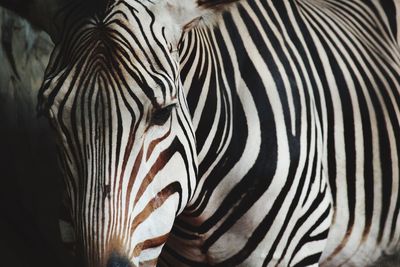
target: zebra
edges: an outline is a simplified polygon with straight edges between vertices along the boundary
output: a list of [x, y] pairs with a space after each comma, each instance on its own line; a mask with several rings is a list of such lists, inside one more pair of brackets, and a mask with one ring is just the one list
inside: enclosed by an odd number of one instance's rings
[[39, 96], [39, 110], [48, 117], [59, 140], [60, 163], [64, 170], [68, 206], [85, 266], [323, 266], [367, 266], [387, 255], [398, 254], [400, 237], [399, 162], [400, 75], [399, 22], [400, 3], [396, 1], [322, 0], [218, 0], [179, 1], [175, 0], [127, 0], [92, 2], [1, 0], [0, 4], [18, 13], [49, 33], [56, 45], [50, 60]]

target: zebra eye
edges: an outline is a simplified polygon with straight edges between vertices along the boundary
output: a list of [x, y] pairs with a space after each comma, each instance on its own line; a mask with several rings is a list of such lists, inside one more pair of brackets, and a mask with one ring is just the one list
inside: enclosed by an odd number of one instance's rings
[[171, 113], [173, 109], [176, 105], [174, 104], [172, 104], [165, 107], [158, 109], [152, 114], [151, 123], [153, 125], [158, 125], [160, 126], [164, 124], [170, 117]]

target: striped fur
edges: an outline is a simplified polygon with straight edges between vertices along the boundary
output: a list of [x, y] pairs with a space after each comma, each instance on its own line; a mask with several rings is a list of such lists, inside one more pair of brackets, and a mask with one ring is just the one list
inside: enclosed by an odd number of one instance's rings
[[[61, 161], [65, 171], [70, 207], [79, 242], [83, 245], [87, 259], [91, 266], [104, 266], [108, 258], [116, 254], [130, 258], [136, 266], [140, 262], [152, 261], [157, 257], [172, 225], [176, 214], [182, 211], [191, 196], [195, 183], [197, 160], [195, 153], [194, 136], [185, 99], [179, 78], [177, 57], [168, 38], [171, 30], [159, 24], [152, 26], [153, 14], [149, 6], [137, 1], [133, 3], [118, 3], [102, 18], [82, 18], [72, 32], [66, 32], [59, 45], [55, 48], [42, 90], [44, 110], [48, 112], [61, 144]], [[160, 126], [153, 123], [154, 117], [161, 108], [174, 105], [171, 115]], [[146, 251], [145, 256], [141, 255], [141, 250]], [[134, 34], [130, 29], [138, 29]]]
[[324, 176], [330, 179], [328, 195], [332, 194], [334, 216], [326, 248], [320, 261], [323, 266], [365, 266], [373, 262], [383, 254], [394, 254], [399, 248], [399, 115], [399, 49], [396, 38], [397, 28], [394, 3], [350, 1], [271, 1], [248, 1], [222, 19], [215, 30], [197, 30], [187, 35], [182, 50], [182, 73], [196, 132], [199, 154], [199, 184], [196, 189], [195, 199], [175, 224], [174, 235], [166, 252], [166, 258], [172, 258], [176, 267], [180, 261], [186, 266], [197, 266], [197, 262], [220, 263], [216, 266], [312, 265], [317, 262], [322, 248], [329, 216]]
[[[200, 9], [194, 1], [110, 1], [106, 10], [89, 16], [76, 4], [64, 10], [64, 27], [48, 68], [40, 97], [43, 111], [47, 112], [59, 137], [61, 161], [64, 168], [71, 212], [78, 238], [89, 266], [106, 266], [110, 259], [128, 258], [133, 266], [155, 266], [163, 245], [168, 240], [158, 261], [160, 266], [305, 266], [320, 264], [324, 266], [367, 266], [385, 254], [392, 254], [399, 250], [400, 227], [399, 172], [400, 64], [398, 20], [399, 1], [314, 0], [272, 1], [268, 0], [242, 1], [220, 16], [224, 5], [231, 1], [199, 1]], [[212, 17], [213, 24], [191, 25], [202, 18]], [[181, 26], [188, 31], [181, 38]]]

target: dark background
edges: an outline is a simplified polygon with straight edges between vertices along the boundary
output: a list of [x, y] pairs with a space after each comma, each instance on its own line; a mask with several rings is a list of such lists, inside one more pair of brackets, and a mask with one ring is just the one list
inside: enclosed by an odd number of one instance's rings
[[62, 186], [62, 178], [58, 167], [55, 146], [51, 130], [45, 117], [39, 118], [36, 113], [37, 93], [42, 81], [44, 71], [53, 45], [48, 36], [33, 29], [28, 23], [7, 11], [0, 9], [0, 157], [0, 266], [24, 267], [49, 266], [71, 266], [67, 256], [63, 249], [58, 228], [58, 214], [60, 209]]

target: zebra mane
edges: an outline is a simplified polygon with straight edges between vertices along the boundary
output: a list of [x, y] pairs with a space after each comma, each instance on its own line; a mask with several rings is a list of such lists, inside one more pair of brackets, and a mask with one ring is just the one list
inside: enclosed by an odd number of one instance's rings
[[197, 2], [200, 7], [209, 9], [220, 10], [224, 10], [230, 4], [236, 3], [242, 0], [198, 0]]
[[235, 4], [240, 2], [242, 0], [197, 0], [197, 5], [202, 12], [200, 17], [184, 27], [185, 30], [195, 27], [200, 26], [198, 27], [205, 26], [211, 26], [215, 25], [215, 24], [218, 19], [219, 15], [226, 11]]

